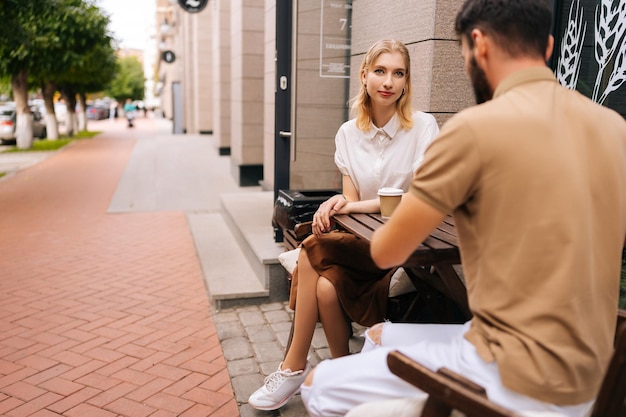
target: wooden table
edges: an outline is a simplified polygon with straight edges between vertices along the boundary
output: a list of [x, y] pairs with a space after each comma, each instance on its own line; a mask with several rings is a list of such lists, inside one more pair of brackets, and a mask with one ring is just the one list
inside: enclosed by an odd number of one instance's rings
[[[413, 253], [402, 266], [417, 288], [426, 283], [440, 292], [453, 301], [465, 316], [465, 319], [469, 319], [471, 315], [468, 305], [465, 285], [463, 279], [455, 270], [454, 265], [460, 265], [461, 261], [455, 225], [453, 216], [448, 216]], [[386, 220], [382, 218], [380, 214], [359, 214], [340, 214], [333, 217], [338, 228], [345, 230], [363, 239], [370, 241], [374, 231], [383, 225]]]

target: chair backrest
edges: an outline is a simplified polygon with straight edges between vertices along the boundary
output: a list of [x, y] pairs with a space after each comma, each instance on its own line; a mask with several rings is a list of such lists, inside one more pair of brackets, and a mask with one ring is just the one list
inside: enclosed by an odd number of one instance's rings
[[393, 351], [388, 354], [387, 362], [390, 369], [394, 374], [429, 394], [420, 417], [449, 417], [453, 410], [459, 410], [468, 417], [516, 417], [515, 413], [500, 406], [488, 400], [484, 388], [461, 376], [443, 367], [435, 372], [416, 362], [398, 351]]
[[618, 317], [618, 327], [616, 332], [615, 351], [612, 357], [605, 375], [592, 412], [591, 417], [604, 417], [608, 416], [621, 417], [626, 416], [626, 322], [623, 317]]

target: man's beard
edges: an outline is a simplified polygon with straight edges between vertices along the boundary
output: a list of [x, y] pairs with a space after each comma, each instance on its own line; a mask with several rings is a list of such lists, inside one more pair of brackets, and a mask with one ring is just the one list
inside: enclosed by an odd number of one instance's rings
[[487, 80], [485, 72], [477, 65], [476, 59], [473, 56], [470, 61], [470, 71], [469, 75], [474, 91], [476, 102], [478, 105], [492, 99], [493, 93], [489, 84]]

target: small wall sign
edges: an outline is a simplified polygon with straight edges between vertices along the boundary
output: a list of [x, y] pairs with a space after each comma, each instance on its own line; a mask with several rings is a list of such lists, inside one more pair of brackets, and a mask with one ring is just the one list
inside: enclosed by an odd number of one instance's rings
[[186, 11], [190, 13], [196, 13], [202, 11], [206, 6], [208, 4], [208, 0], [178, 0], [179, 5]]
[[163, 51], [161, 56], [162, 60], [166, 62], [167, 63], [172, 63], [174, 62], [176, 57], [174, 52], [170, 50], [165, 50], [167, 51]]

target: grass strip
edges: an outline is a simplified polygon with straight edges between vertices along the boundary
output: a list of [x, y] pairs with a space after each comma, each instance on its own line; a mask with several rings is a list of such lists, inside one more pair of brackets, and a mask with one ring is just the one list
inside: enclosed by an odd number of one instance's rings
[[100, 131], [82, 131], [71, 137], [65, 135], [56, 140], [34, 140], [31, 148], [25, 149], [19, 149], [15, 145], [3, 152], [21, 152], [44, 151], [54, 151], [59, 149], [76, 140], [91, 138], [100, 133]]

